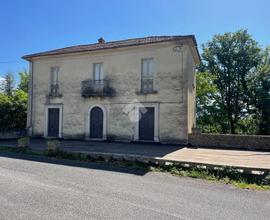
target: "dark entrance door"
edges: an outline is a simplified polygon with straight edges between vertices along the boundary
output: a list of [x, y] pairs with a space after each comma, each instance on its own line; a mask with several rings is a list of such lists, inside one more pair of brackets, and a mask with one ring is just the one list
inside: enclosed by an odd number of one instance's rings
[[48, 136], [51, 137], [58, 137], [59, 133], [59, 108], [49, 108], [48, 111]]
[[148, 107], [144, 108], [140, 108], [139, 111], [141, 118], [140, 116], [139, 127], [139, 139], [142, 140], [146, 140], [150, 141], [154, 140], [154, 113], [155, 115], [154, 107]]
[[90, 115], [91, 120], [90, 123], [90, 138], [102, 138], [103, 136], [103, 113], [102, 109], [98, 107], [95, 107], [91, 110]]

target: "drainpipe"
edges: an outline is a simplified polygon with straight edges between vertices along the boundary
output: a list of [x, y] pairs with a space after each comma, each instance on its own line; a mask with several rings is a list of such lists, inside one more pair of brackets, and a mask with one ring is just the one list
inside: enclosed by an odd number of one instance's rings
[[28, 93], [29, 97], [28, 102], [28, 107], [27, 124], [27, 132], [29, 136], [32, 136], [33, 134], [33, 126], [32, 128], [33, 122], [32, 116], [33, 102], [33, 62], [31, 61], [29, 61], [29, 76]]

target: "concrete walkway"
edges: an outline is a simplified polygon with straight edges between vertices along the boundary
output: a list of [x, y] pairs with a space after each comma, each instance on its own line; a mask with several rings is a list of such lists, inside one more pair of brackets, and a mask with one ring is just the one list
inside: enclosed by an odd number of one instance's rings
[[202, 148], [182, 148], [166, 155], [162, 159], [170, 160], [175, 161], [182, 161], [194, 163], [208, 164], [212, 165], [229, 166], [241, 168], [261, 169], [270, 170], [270, 153], [268, 152], [249, 151], [233, 150], [210, 149]]
[[[163, 145], [153, 144], [117, 143], [80, 141], [61, 141], [60, 149], [72, 152], [78, 152], [95, 155], [101, 155], [122, 157], [150, 159], [154, 159], [162, 161], [189, 163], [203, 165], [207, 165], [228, 166], [238, 168], [245, 168], [253, 170], [270, 170], [270, 152], [249, 151], [233, 150], [212, 149], [202, 148], [190, 148], [182, 146]], [[46, 148], [46, 141], [42, 139], [38, 140], [36, 139], [31, 141], [30, 147], [36, 151], [44, 151]], [[9, 141], [0, 141], [0, 146], [5, 146], [16, 147], [16, 142], [14, 139]]]

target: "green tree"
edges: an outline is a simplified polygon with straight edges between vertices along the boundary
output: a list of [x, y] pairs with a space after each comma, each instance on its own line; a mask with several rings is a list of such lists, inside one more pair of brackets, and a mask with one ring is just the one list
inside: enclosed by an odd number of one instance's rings
[[3, 93], [0, 93], [0, 128], [6, 129], [19, 128], [24, 129], [26, 126], [27, 110], [27, 106], [28, 94], [21, 90], [15, 90], [11, 96], [7, 95]]
[[9, 72], [5, 74], [2, 81], [1, 80], [0, 89], [7, 95], [12, 95], [12, 91], [14, 90], [15, 84], [14, 75], [10, 72]]
[[0, 93], [0, 128], [9, 128], [11, 126], [11, 122], [12, 116], [10, 114], [12, 107], [12, 103], [9, 96], [3, 93]]
[[196, 99], [197, 119], [197, 123], [198, 127], [201, 127], [204, 133], [222, 133], [226, 132], [227, 126], [226, 122], [226, 118], [220, 111], [219, 103], [218, 101], [220, 98], [216, 84], [214, 83], [215, 79], [215, 76], [207, 72], [198, 72], [196, 79]]
[[258, 133], [261, 134], [265, 134], [269, 135], [270, 133], [270, 62], [270, 47], [268, 47], [262, 54], [262, 59], [260, 64], [256, 69], [250, 78], [251, 103], [255, 106], [254, 112], [258, 121]]
[[16, 90], [11, 97], [12, 106], [11, 115], [13, 116], [12, 123], [14, 128], [22, 128], [22, 129], [26, 128], [27, 112], [28, 94], [22, 90]]
[[17, 89], [14, 86], [15, 84], [13, 75], [11, 73], [7, 73], [4, 77], [4, 79], [1, 84], [1, 88], [2, 92], [0, 92], [0, 128], [7, 129], [19, 128], [24, 129], [26, 126], [27, 110], [28, 94], [23, 90], [27, 90], [27, 74], [25, 73], [20, 74], [20, 81]]
[[28, 91], [29, 75], [27, 71], [25, 70], [20, 72], [19, 71], [20, 81], [20, 82], [18, 86], [18, 89], [20, 89], [27, 93]]
[[248, 81], [248, 77], [251, 73], [259, 64], [261, 59], [260, 50], [257, 42], [248, 34], [246, 30], [242, 30], [232, 33], [226, 33], [222, 35], [215, 35], [211, 41], [203, 45], [202, 64], [199, 69], [202, 71], [210, 73], [214, 78], [214, 83], [216, 86], [218, 92], [219, 98], [215, 100], [218, 114], [225, 116], [225, 124], [228, 123], [228, 130], [226, 131], [225, 127], [221, 126], [223, 131], [232, 133], [236, 133], [238, 124], [243, 118], [247, 117], [249, 109]]

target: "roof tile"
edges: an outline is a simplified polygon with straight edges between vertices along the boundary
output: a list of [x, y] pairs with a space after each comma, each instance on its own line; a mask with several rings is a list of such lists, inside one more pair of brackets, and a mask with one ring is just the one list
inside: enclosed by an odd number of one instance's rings
[[134, 46], [141, 45], [164, 42], [180, 40], [186, 39], [190, 39], [193, 41], [195, 48], [197, 45], [196, 40], [194, 35], [177, 35], [175, 36], [152, 36], [148, 37], [131, 39], [115, 41], [108, 42], [83, 45], [74, 46], [57, 49], [28, 55], [23, 56], [22, 58], [27, 60], [32, 58], [34, 57], [47, 56], [65, 54], [82, 52], [109, 49], [124, 47]]

